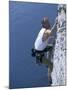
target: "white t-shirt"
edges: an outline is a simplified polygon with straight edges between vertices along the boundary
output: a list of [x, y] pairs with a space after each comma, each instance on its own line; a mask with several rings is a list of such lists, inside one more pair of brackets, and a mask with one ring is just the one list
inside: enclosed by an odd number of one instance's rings
[[36, 39], [34, 46], [35, 49], [41, 51], [45, 49], [48, 43], [48, 41], [49, 37], [46, 41], [42, 41], [43, 33], [44, 35], [45, 28], [42, 28], [39, 33]]

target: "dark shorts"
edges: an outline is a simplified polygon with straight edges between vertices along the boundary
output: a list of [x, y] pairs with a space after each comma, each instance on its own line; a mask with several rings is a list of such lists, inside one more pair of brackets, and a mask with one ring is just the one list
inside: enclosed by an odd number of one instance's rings
[[44, 50], [40, 51], [38, 50], [32, 49], [32, 56], [37, 56], [35, 55], [40, 54], [42, 56], [44, 56], [44, 52], [47, 52], [52, 50], [54, 48], [51, 46], [47, 46]]
[[35, 57], [36, 57], [36, 61], [38, 62], [38, 59], [41, 63], [42, 61], [42, 57], [43, 57], [45, 52], [51, 51], [53, 47], [51, 46], [47, 46], [44, 50], [40, 51], [38, 50], [32, 49], [32, 56]]

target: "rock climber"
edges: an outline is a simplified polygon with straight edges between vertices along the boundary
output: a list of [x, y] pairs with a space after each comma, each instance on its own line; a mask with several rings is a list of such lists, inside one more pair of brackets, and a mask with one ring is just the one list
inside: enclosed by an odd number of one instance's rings
[[42, 58], [44, 55], [44, 53], [49, 51], [52, 50], [53, 46], [54, 45], [50, 45], [48, 44], [50, 39], [52, 35], [52, 33], [55, 27], [56, 23], [54, 24], [52, 28], [51, 29], [50, 23], [48, 17], [44, 17], [41, 23], [42, 24], [42, 28], [41, 28], [40, 32], [39, 32], [34, 44], [34, 48], [32, 48], [32, 56], [35, 56], [37, 61], [39, 60], [41, 64], [42, 62]]

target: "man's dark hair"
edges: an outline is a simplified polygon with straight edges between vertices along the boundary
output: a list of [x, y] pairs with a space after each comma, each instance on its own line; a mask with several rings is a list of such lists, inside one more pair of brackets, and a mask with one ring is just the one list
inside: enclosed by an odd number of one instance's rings
[[44, 17], [42, 21], [42, 27], [48, 29], [50, 29], [50, 24], [48, 18], [49, 17]]

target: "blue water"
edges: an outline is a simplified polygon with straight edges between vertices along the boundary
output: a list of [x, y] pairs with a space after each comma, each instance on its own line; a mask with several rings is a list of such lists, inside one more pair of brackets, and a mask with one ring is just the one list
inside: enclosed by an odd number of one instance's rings
[[48, 16], [50, 21], [51, 25], [53, 25], [55, 18], [57, 15], [57, 5], [51, 4], [35, 3], [22, 2], [10, 1], [9, 4], [9, 25], [10, 27], [9, 26], [10, 41], [9, 39], [10, 43], [10, 63], [9, 78], [10, 82], [9, 80], [9, 87], [12, 88], [16, 88], [33, 87], [37, 87], [48, 86], [48, 78], [47, 69], [45, 65], [37, 65], [35, 60], [36, 59], [31, 56], [31, 49], [33, 46], [35, 40], [39, 31], [40, 31], [41, 27], [41, 21], [44, 16]]

